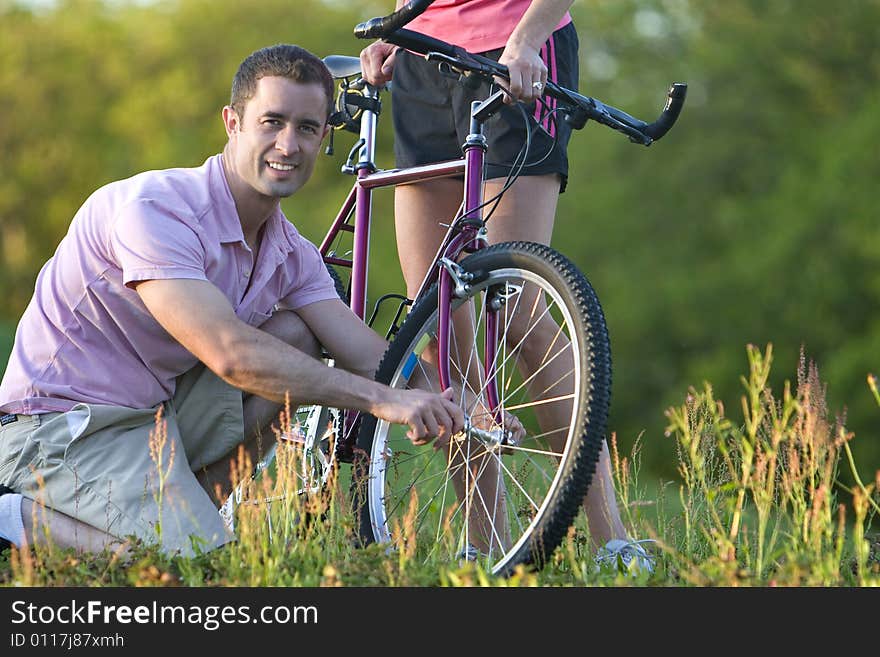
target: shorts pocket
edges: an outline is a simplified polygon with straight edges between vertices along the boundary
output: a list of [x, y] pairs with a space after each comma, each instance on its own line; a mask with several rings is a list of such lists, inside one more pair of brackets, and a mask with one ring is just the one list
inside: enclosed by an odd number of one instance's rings
[[32, 438], [32, 434], [40, 427], [42, 415], [37, 414], [29, 416], [19, 416], [18, 421], [7, 426], [0, 430], [0, 483], [5, 483], [15, 490], [19, 490], [17, 485], [21, 471], [30, 472], [30, 468], [37, 460], [39, 456], [38, 446]]
[[[103, 476], [113, 466], [133, 459], [135, 463], [149, 455], [149, 435], [156, 430], [155, 411], [151, 409], [130, 409], [80, 404], [64, 415], [70, 438], [59, 455], [61, 460], [69, 466], [75, 466], [81, 470], [85, 481], [92, 481]], [[89, 451], [88, 458], [82, 459], [85, 450]]]

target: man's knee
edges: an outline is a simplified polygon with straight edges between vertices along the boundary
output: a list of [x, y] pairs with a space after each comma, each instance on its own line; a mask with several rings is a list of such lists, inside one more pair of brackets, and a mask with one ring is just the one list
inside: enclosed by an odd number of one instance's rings
[[321, 351], [321, 345], [309, 328], [296, 312], [287, 310], [277, 311], [258, 328], [303, 352], [320, 359]]

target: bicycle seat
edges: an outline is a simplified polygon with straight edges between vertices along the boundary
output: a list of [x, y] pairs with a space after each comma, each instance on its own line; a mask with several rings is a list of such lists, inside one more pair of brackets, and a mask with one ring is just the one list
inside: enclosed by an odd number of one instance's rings
[[324, 58], [323, 61], [330, 71], [334, 79], [340, 79], [347, 78], [359, 75], [361, 71], [361, 64], [359, 58], [350, 56], [331, 55]]

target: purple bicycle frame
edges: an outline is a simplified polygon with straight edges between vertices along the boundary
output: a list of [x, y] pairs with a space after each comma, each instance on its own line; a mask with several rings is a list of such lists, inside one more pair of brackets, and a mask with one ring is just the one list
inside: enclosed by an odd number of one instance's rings
[[[476, 251], [484, 246], [484, 241], [477, 239], [477, 229], [473, 224], [479, 222], [482, 216], [483, 172], [486, 143], [480, 123], [472, 122], [472, 132], [464, 146], [464, 156], [458, 160], [400, 169], [374, 171], [371, 165], [359, 167], [357, 179], [320, 246], [320, 253], [327, 264], [352, 268], [350, 298], [351, 310], [364, 321], [366, 316], [368, 260], [373, 189], [460, 175], [464, 175], [465, 180], [462, 210], [454, 223], [470, 219], [477, 221], [464, 224], [458, 234], [449, 233], [445, 245], [439, 250], [431, 269], [439, 267], [438, 332], [438, 371], [441, 388], [445, 389], [451, 385], [450, 358], [451, 305], [454, 289], [454, 281], [448, 270], [440, 265], [441, 258], [456, 262], [463, 251]], [[486, 400], [496, 420], [500, 422], [500, 408], [495, 380], [497, 345], [497, 312], [486, 307], [485, 343]], [[329, 255], [332, 244], [341, 231], [352, 232], [354, 242], [351, 260]], [[417, 298], [426, 290], [432, 278], [429, 271]], [[354, 227], [347, 223], [354, 210]]]

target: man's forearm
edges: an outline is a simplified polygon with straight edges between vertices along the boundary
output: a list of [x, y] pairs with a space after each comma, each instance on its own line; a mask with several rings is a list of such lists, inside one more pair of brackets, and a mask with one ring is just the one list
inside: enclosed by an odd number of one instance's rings
[[337, 368], [331, 368], [301, 351], [262, 331], [248, 327], [229, 347], [236, 356], [224, 370], [216, 373], [235, 387], [264, 398], [283, 403], [288, 396], [298, 404], [320, 403], [343, 408], [349, 408], [370, 412], [384, 397], [384, 387], [365, 377]]
[[[376, 382], [341, 369], [328, 367], [318, 360], [259, 330], [246, 326], [244, 330], [236, 331], [237, 337], [226, 341], [226, 347], [235, 347], [234, 356], [226, 360], [218, 373], [231, 384], [265, 398], [283, 402], [289, 397], [295, 405], [312, 403], [367, 412], [389, 422], [409, 425], [407, 436], [417, 444], [424, 444], [433, 437], [461, 430], [464, 422], [460, 409], [445, 396], [417, 391], [394, 390]], [[355, 349], [363, 347], [372, 354], [374, 350], [360, 342], [353, 345]]]

